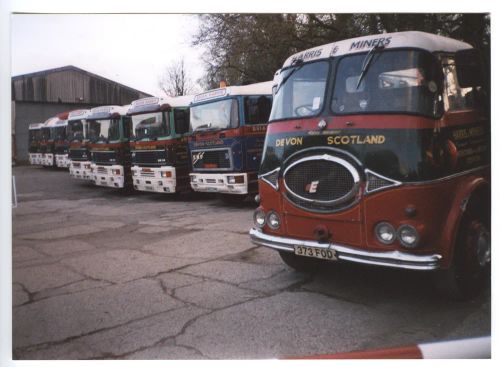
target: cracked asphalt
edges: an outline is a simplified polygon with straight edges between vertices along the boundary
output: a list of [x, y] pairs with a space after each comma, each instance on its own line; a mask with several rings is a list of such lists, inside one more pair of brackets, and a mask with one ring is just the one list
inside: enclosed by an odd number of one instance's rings
[[143, 193], [125, 193], [70, 179], [68, 171], [22, 166], [13, 168], [16, 177], [19, 205], [13, 211], [13, 359], [261, 359], [312, 355], [408, 345], [418, 343], [491, 335], [491, 299], [489, 290], [473, 301], [453, 302], [442, 298], [432, 290], [430, 274], [424, 273], [338, 263], [323, 264], [314, 275], [300, 274], [286, 267], [276, 252], [253, 245], [248, 236], [254, 205], [225, 205], [212, 196], [190, 195], [175, 197]]

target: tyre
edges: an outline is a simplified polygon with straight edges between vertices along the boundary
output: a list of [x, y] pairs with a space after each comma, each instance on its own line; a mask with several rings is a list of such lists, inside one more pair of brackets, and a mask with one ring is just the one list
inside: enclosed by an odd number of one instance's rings
[[283, 251], [279, 251], [279, 254], [284, 263], [295, 270], [299, 272], [308, 273], [312, 273], [317, 271], [321, 260], [316, 259], [302, 256], [295, 255], [294, 253]]
[[473, 298], [479, 294], [489, 282], [491, 263], [491, 246], [490, 227], [488, 215], [490, 211], [482, 209], [479, 205], [475, 204], [467, 210], [462, 219], [455, 243], [455, 249], [453, 257], [452, 264], [449, 269], [442, 270], [437, 273], [436, 284], [439, 291], [449, 298], [456, 300], [465, 300]]

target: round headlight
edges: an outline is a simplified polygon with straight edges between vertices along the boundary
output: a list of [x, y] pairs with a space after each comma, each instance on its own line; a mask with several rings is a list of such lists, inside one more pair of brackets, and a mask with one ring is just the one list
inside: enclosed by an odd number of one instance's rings
[[266, 220], [266, 216], [265, 212], [261, 209], [257, 209], [254, 213], [254, 223], [257, 227], [261, 228], [265, 226]]
[[394, 228], [390, 223], [386, 222], [381, 222], [376, 225], [375, 230], [375, 235], [378, 241], [384, 244], [388, 245], [393, 243], [396, 237], [396, 232]]
[[418, 246], [419, 239], [419, 235], [417, 231], [413, 226], [409, 225], [403, 225], [399, 227], [398, 232], [398, 237], [401, 244], [403, 246], [407, 248], [414, 248]]
[[278, 229], [280, 226], [280, 219], [279, 215], [275, 212], [271, 211], [268, 215], [267, 218], [267, 222], [268, 226], [272, 229]]

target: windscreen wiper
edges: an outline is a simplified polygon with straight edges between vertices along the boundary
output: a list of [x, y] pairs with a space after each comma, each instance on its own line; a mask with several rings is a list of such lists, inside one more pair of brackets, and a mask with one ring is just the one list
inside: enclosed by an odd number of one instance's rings
[[373, 46], [368, 53], [363, 61], [361, 73], [358, 79], [355, 90], [356, 89], [357, 91], [359, 87], [362, 80], [366, 74], [373, 58], [374, 56], [374, 51], [377, 49], [382, 49], [386, 46], [380, 44], [376, 44], [378, 45]]
[[295, 65], [299, 64], [300, 65], [291, 70], [289, 74], [288, 74], [283, 78], [281, 82], [278, 86], [275, 93], [276, 95], [280, 89], [282, 85], [284, 85], [287, 80], [297, 71], [301, 69], [304, 65], [302, 59], [298, 59], [295, 63]]
[[208, 124], [203, 124], [195, 128], [194, 131], [203, 130], [208, 130], [210, 129], [212, 125], [211, 123], [206, 123]]

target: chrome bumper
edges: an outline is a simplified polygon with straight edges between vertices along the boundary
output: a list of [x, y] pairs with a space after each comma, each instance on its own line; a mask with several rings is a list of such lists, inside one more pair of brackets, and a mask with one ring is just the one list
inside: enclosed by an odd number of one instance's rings
[[417, 255], [409, 254], [398, 251], [373, 252], [369, 251], [356, 249], [338, 244], [319, 243], [315, 241], [302, 240], [275, 236], [264, 234], [260, 229], [252, 228], [249, 233], [253, 243], [281, 251], [294, 252], [294, 246], [299, 245], [309, 247], [315, 249], [329, 249], [335, 251], [338, 259], [341, 260], [380, 266], [418, 270], [434, 270], [439, 268], [439, 262], [442, 256], [438, 254], [426, 255]]
[[[176, 168], [171, 166], [167, 166], [148, 168], [147, 172], [142, 169], [145, 167], [136, 166], [132, 166], [131, 170], [132, 174], [134, 189], [140, 191], [164, 193], [176, 193]], [[168, 172], [170, 177], [163, 177], [162, 174]]]
[[[69, 172], [71, 177], [73, 178], [87, 180], [92, 181], [91, 171], [90, 166], [91, 162], [89, 161], [70, 161]], [[90, 168], [85, 168], [87, 166]]]
[[[203, 192], [213, 192], [225, 194], [235, 194], [244, 195], [248, 194], [248, 173], [243, 173], [190, 173], [190, 179], [192, 191]], [[244, 181], [243, 183], [238, 183], [230, 184], [228, 177], [231, 176], [242, 176]]]
[[56, 162], [56, 166], [62, 168], [68, 168], [70, 164], [70, 161], [68, 157], [68, 154], [56, 154], [55, 157]]
[[[120, 165], [104, 166], [91, 163], [91, 175], [93, 182], [94, 180], [95, 185], [100, 186], [116, 188], [124, 188], [125, 186], [124, 166]], [[117, 175], [116, 171], [120, 171]]]

